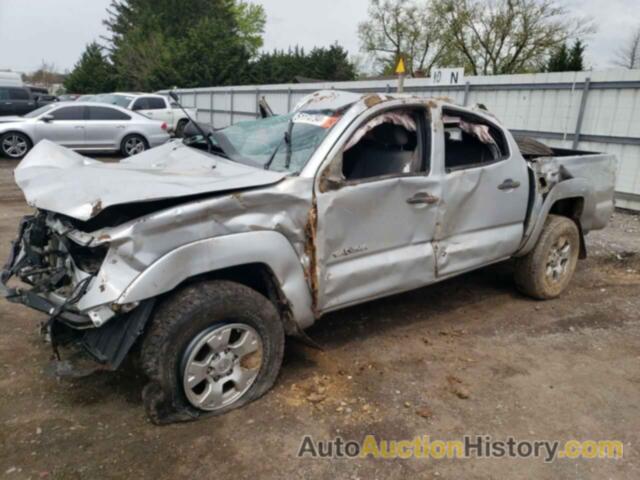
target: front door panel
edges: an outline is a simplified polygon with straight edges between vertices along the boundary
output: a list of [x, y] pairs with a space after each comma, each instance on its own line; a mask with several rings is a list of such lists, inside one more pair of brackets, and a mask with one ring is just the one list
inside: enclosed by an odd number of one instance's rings
[[439, 183], [427, 176], [405, 176], [360, 183], [317, 195], [317, 238], [318, 306], [321, 312], [387, 295], [416, 288], [431, 282], [435, 277], [435, 259], [431, 243], [436, 225], [438, 202], [427, 203], [419, 201], [426, 195], [430, 195], [434, 200], [440, 196]]
[[81, 148], [85, 146], [85, 121], [81, 120], [56, 120], [49, 122], [38, 122], [37, 128], [38, 138], [52, 141], [68, 148]]

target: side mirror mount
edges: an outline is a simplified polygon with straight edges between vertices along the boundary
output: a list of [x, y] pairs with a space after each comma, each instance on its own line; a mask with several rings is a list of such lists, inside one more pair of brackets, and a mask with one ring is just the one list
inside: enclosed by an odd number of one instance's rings
[[45, 123], [49, 123], [55, 120], [54, 116], [50, 114], [48, 114], [41, 117], [41, 120], [45, 122]]

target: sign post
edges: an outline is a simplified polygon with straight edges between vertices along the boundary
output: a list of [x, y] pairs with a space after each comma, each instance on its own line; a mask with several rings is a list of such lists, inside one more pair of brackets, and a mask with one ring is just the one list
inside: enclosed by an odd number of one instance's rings
[[404, 93], [404, 81], [406, 73], [406, 69], [404, 59], [403, 57], [400, 57], [396, 66], [395, 73], [398, 77], [398, 84], [397, 93]]

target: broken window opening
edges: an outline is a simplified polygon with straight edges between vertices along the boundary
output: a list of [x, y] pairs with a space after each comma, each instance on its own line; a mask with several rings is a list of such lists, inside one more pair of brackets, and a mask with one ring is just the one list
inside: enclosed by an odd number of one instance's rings
[[343, 151], [342, 166], [342, 174], [347, 181], [353, 181], [393, 175], [409, 175], [426, 171], [423, 152], [424, 141], [421, 134], [423, 128], [419, 116], [424, 112], [412, 110], [398, 110], [383, 113], [371, 119], [358, 129], [347, 143]]
[[445, 112], [443, 114], [445, 142], [445, 168], [447, 172], [463, 169], [472, 168], [493, 163], [508, 157], [508, 150], [505, 137], [498, 128], [478, 117], [457, 112]]

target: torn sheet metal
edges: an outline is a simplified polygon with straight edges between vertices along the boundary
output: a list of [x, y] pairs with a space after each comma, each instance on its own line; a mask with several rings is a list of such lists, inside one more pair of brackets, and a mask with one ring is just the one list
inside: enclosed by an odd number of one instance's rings
[[387, 123], [403, 127], [411, 132], [416, 132], [417, 128], [416, 123], [412, 115], [407, 113], [387, 112], [380, 115], [376, 116], [356, 131], [356, 132], [345, 146], [343, 151], [347, 151], [357, 144], [368, 132], [385, 123]]

